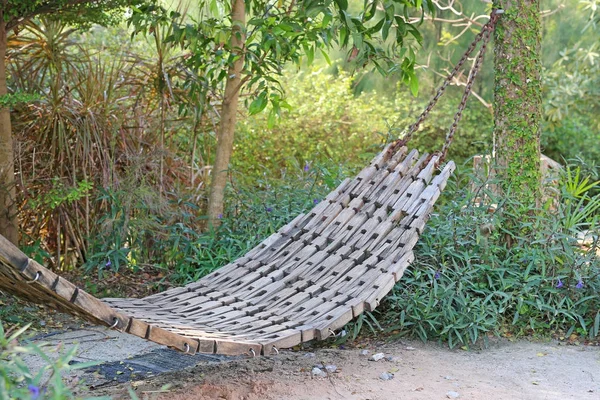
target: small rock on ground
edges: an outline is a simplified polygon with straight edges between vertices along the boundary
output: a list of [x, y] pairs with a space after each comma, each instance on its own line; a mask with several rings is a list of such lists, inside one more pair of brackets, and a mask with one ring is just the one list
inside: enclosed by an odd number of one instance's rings
[[385, 357], [384, 353], [377, 353], [373, 355], [369, 358], [369, 361], [379, 361]]
[[454, 391], [449, 391], [446, 393], [446, 397], [450, 399], [455, 399], [459, 397], [460, 396], [459, 393], [458, 393]]
[[394, 378], [394, 374], [387, 372], [383, 372], [379, 377], [380, 379], [385, 381], [390, 380]]
[[313, 376], [320, 377], [327, 377], [327, 375], [324, 371], [319, 368], [315, 367], [316, 368], [313, 368], [311, 372]]

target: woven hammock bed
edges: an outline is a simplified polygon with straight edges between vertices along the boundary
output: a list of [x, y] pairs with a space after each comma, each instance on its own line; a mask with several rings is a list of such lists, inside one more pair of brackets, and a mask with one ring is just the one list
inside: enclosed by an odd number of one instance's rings
[[206, 353], [267, 355], [314, 339], [323, 340], [365, 311], [373, 310], [401, 277], [404, 271], [413, 260], [413, 249], [448, 178], [454, 169], [454, 163], [448, 162], [440, 172], [437, 167], [438, 157], [419, 154], [392, 143], [353, 179], [347, 179], [308, 213], [300, 215], [242, 257], [194, 283], [140, 299], [121, 298], [97, 299], [28, 257], [6, 239], [0, 235], [0, 290], [34, 302], [44, 304], [96, 323], [192, 354], [199, 352]]

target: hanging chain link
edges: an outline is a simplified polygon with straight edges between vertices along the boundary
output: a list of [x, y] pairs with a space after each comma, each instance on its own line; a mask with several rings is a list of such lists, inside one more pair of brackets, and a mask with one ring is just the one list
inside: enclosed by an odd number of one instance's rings
[[445, 160], [449, 147], [452, 142], [459, 122], [465, 109], [468, 98], [471, 93], [474, 80], [483, 62], [485, 50], [500, 16], [505, 11], [498, 9], [493, 9], [489, 21], [485, 24], [451, 72], [447, 77], [427, 106], [418, 118], [416, 122], [409, 127], [406, 134], [392, 145], [389, 151], [392, 155], [409, 141], [422, 123], [427, 117], [452, 80], [458, 73], [476, 47], [479, 42], [483, 41], [482, 46], [470, 73], [462, 99], [452, 125], [448, 133], [443, 147], [439, 153], [438, 166]]

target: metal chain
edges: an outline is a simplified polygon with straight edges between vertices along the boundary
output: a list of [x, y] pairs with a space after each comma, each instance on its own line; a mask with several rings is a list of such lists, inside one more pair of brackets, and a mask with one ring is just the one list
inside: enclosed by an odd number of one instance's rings
[[393, 154], [409, 141], [422, 123], [427, 117], [452, 80], [458, 73], [476, 47], [479, 42], [483, 40], [483, 44], [470, 73], [463, 97], [458, 110], [454, 117], [454, 121], [446, 137], [446, 141], [440, 154], [440, 158], [437, 163], [439, 165], [445, 158], [449, 147], [454, 137], [454, 135], [472, 89], [473, 81], [479, 70], [482, 63], [485, 50], [497, 22], [500, 16], [504, 11], [499, 9], [493, 9], [489, 20], [475, 38], [451, 72], [447, 77], [427, 106], [418, 118], [416, 122], [409, 127], [406, 134], [392, 145], [389, 152]]
[[468, 78], [466, 86], [452, 125], [446, 136], [446, 138], [437, 163], [439, 165], [445, 161], [449, 148], [452, 143], [456, 131], [466, 105], [468, 99], [471, 93], [473, 84], [476, 76], [480, 69], [484, 58], [486, 49], [489, 42], [496, 23], [499, 17], [500, 13], [493, 13], [488, 23], [488, 27], [485, 31], [481, 48]]

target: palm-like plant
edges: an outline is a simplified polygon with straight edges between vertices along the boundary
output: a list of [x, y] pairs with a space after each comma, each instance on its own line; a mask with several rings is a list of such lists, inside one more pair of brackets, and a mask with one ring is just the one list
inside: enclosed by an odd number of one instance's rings
[[[152, 221], [163, 220], [161, 214], [175, 215], [167, 212], [169, 194], [176, 193], [190, 186], [187, 164], [190, 140], [180, 133], [200, 126], [197, 113], [181, 117], [172, 103], [185, 104], [185, 90], [178, 87], [183, 72], [180, 61], [181, 53], [165, 40], [171, 33], [168, 28], [156, 29], [151, 55], [119, 49], [108, 57], [106, 48], [94, 49], [84, 45], [83, 36], [65, 24], [51, 20], [29, 21], [24, 30], [11, 38], [9, 71], [11, 90], [37, 94], [41, 100], [16, 108], [14, 115], [16, 137], [18, 144], [17, 155], [22, 225], [26, 233], [33, 237], [42, 237], [44, 244], [53, 256], [55, 268], [70, 267], [89, 259], [89, 238], [100, 234], [122, 244], [133, 245], [132, 240], [144, 240], [156, 234], [135, 235], [131, 228], [152, 216]], [[99, 191], [120, 193], [119, 211], [114, 213], [113, 196], [101, 196]], [[183, 146], [186, 152], [183, 157], [177, 155]]]

